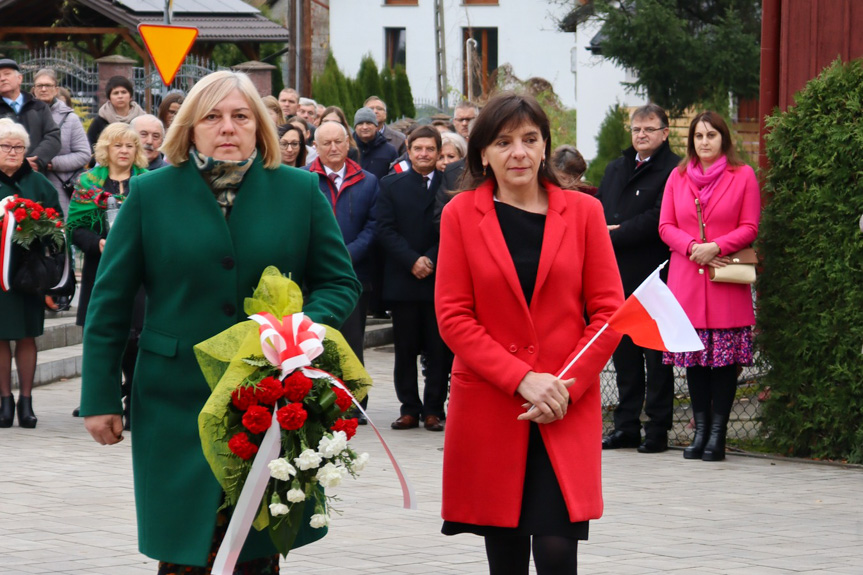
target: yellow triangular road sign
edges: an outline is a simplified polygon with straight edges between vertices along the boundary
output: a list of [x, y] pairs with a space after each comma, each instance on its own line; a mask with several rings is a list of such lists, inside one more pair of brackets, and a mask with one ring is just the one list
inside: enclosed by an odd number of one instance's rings
[[168, 86], [172, 81], [190, 50], [198, 34], [198, 28], [160, 25], [138, 24], [138, 30], [153, 61], [164, 83]]

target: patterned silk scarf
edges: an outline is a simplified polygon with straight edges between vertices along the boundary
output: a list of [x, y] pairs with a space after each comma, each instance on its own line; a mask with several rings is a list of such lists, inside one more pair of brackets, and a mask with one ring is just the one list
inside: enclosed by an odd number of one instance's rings
[[237, 191], [257, 155], [257, 150], [253, 150], [252, 154], [248, 159], [239, 161], [219, 160], [203, 155], [194, 146], [189, 149], [189, 156], [209, 186], [214, 195], [216, 200], [226, 217], [228, 217], [236, 197]]

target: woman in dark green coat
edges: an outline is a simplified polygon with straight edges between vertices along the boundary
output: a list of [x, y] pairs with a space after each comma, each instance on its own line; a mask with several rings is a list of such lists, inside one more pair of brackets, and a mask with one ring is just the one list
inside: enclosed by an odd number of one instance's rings
[[[217, 72], [201, 80], [189, 94], [168, 133], [162, 150], [172, 166], [134, 178], [105, 247], [89, 306], [85, 329], [81, 412], [88, 430], [100, 444], [113, 444], [123, 439], [119, 380], [120, 364], [129, 328], [132, 304], [139, 285], [145, 286], [147, 303], [133, 390], [133, 463], [140, 552], [160, 560], [160, 573], [184, 572], [185, 566], [209, 566], [227, 517], [217, 512], [224, 496], [202, 452], [196, 419], [210, 392], [193, 355], [193, 346], [246, 319], [243, 313], [244, 298], [251, 295], [264, 268], [273, 264], [308, 291], [304, 312], [315, 322], [339, 327], [355, 305], [361, 290], [333, 214], [312, 174], [281, 165], [277, 134], [251, 81], [241, 73]], [[251, 531], [239, 560], [247, 572], [268, 573], [278, 571], [278, 556], [266, 532]], [[323, 531], [305, 528], [297, 540], [307, 542], [323, 536]]]
[[[16, 341], [15, 356], [19, 382], [18, 419], [20, 428], [36, 428], [37, 420], [32, 408], [32, 388], [35, 374], [37, 354], [35, 338], [43, 334], [44, 316], [44, 299], [40, 295], [0, 291], [0, 384], [0, 428], [10, 427], [13, 423], [15, 412], [15, 403], [11, 388], [11, 375], [12, 355], [10, 341]], [[41, 203], [43, 207], [61, 211], [56, 190], [44, 176], [32, 170], [29, 162], [25, 161], [25, 152], [30, 143], [28, 134], [24, 127], [7, 119], [1, 119], [0, 124], [0, 200], [16, 194], [20, 197]]]

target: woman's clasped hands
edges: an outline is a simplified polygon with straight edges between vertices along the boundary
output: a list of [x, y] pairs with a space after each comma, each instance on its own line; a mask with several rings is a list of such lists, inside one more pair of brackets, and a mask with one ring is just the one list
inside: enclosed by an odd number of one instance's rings
[[730, 258], [723, 256], [719, 256], [720, 248], [716, 242], [709, 242], [707, 243], [696, 243], [692, 244], [689, 260], [701, 265], [706, 265], [710, 267], [719, 268], [724, 267], [730, 263]]
[[543, 424], [562, 419], [566, 414], [569, 401], [568, 388], [575, 382], [575, 378], [562, 380], [549, 373], [538, 373], [530, 371], [524, 377], [516, 390], [526, 401], [523, 407], [527, 408], [526, 412], [518, 416], [518, 420], [525, 420]]

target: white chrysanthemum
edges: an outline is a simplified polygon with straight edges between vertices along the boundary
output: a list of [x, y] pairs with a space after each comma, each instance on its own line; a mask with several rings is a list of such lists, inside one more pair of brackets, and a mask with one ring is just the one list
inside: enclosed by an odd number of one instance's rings
[[311, 449], [305, 449], [298, 457], [294, 459], [294, 462], [300, 470], [309, 470], [318, 467], [322, 461], [322, 457], [315, 451]]
[[338, 486], [347, 475], [348, 473], [344, 467], [334, 465], [333, 463], [328, 463], [318, 470], [316, 477], [320, 484], [326, 488]]
[[279, 458], [273, 460], [268, 463], [268, 469], [269, 467], [271, 477], [283, 481], [289, 481], [297, 472], [295, 468], [284, 458]]
[[305, 494], [303, 490], [297, 489], [290, 489], [287, 493], [287, 497], [288, 501], [293, 503], [305, 501]]
[[318, 452], [326, 459], [332, 458], [341, 453], [347, 446], [347, 441], [348, 441], [346, 433], [342, 431], [335, 431], [332, 438], [326, 436], [322, 437], [318, 445]]
[[352, 462], [351, 466], [354, 472], [361, 472], [366, 466], [370, 458], [369, 453], [362, 453], [357, 456], [357, 458]]

